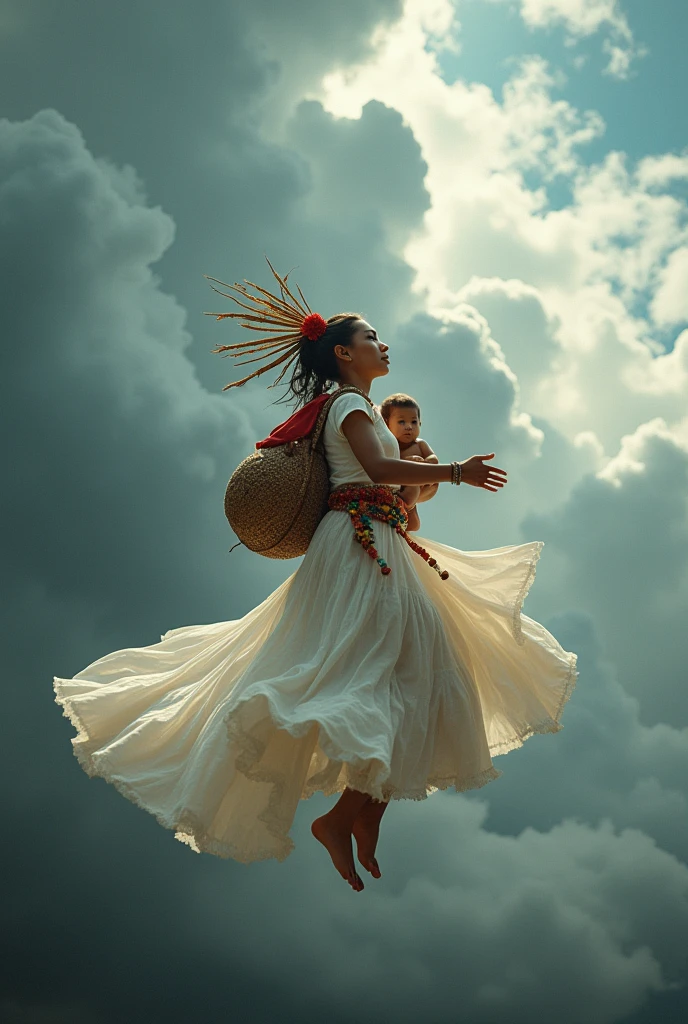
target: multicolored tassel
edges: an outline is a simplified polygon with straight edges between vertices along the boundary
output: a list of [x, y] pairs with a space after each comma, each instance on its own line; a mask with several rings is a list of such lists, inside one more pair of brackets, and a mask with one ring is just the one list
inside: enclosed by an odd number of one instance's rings
[[408, 520], [406, 505], [396, 492], [386, 485], [342, 485], [331, 492], [328, 499], [328, 507], [332, 510], [346, 511], [351, 519], [356, 539], [371, 558], [375, 559], [383, 575], [389, 575], [392, 569], [377, 552], [372, 524], [373, 518], [387, 523], [400, 534], [411, 548], [427, 561], [428, 565], [435, 569], [444, 581], [449, 575], [448, 571], [440, 569], [435, 559], [423, 547], [412, 540], [406, 531]]

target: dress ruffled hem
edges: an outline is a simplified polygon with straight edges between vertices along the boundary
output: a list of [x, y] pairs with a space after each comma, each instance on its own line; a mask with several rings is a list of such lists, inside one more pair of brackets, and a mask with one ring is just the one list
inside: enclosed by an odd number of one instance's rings
[[522, 731], [515, 733], [513, 737], [496, 744], [490, 744], [490, 756], [499, 756], [507, 753], [523, 745], [528, 739], [537, 734], [548, 734], [560, 732], [565, 727], [560, 723], [564, 708], [575, 688], [578, 676], [577, 665], [577, 655], [573, 652], [567, 652], [569, 657], [567, 674], [561, 686], [557, 708], [553, 716], [549, 716], [527, 727]]
[[[92, 778], [101, 777], [133, 804], [152, 815], [162, 827], [175, 832], [175, 838], [199, 854], [204, 852], [226, 859], [233, 859], [245, 863], [273, 858], [282, 862], [296, 847], [288, 833], [293, 824], [293, 813], [282, 813], [287, 772], [256, 767], [268, 745], [244, 729], [241, 723], [241, 705], [227, 715], [225, 723], [229, 742], [236, 746], [235, 766], [248, 780], [272, 784], [266, 808], [258, 817], [274, 840], [273, 845], [247, 848], [212, 836], [206, 824], [190, 809], [183, 809], [173, 815], [164, 814], [147, 803], [132, 786], [110, 768], [107, 757], [90, 753], [88, 732], [83, 721], [68, 698], [57, 695], [54, 700], [62, 707], [63, 714], [77, 730], [77, 736], [72, 739], [74, 754], [85, 773]], [[340, 794], [347, 788], [356, 789], [380, 800], [423, 800], [433, 793], [451, 788], [461, 792], [480, 788], [504, 774], [493, 766], [462, 780], [455, 774], [429, 777], [423, 789], [402, 790], [390, 785], [370, 783], [370, 768], [355, 769], [349, 761], [362, 759], [351, 752], [335, 752], [323, 724], [319, 723], [320, 727], [319, 746], [331, 760], [341, 762], [344, 769], [332, 782], [323, 781], [316, 776], [305, 783], [300, 800], [310, 799], [317, 791], [327, 796]], [[280, 724], [266, 696], [258, 693], [253, 699], [265, 698], [275, 727], [297, 735], [285, 724]]]
[[521, 609], [535, 579], [537, 569], [537, 565], [544, 547], [544, 542], [536, 542], [537, 545], [534, 550], [532, 557], [525, 562], [526, 571], [515, 600], [512, 621], [512, 634], [518, 646], [525, 646], [525, 641], [521, 621]]
[[[295, 736], [302, 734], [280, 721], [268, 697], [259, 693], [228, 713], [225, 722], [228, 741], [236, 747], [235, 766], [248, 780], [271, 784], [272, 788], [264, 811], [257, 816], [274, 840], [272, 845], [247, 848], [212, 836], [206, 824], [188, 808], [167, 816], [149, 805], [130, 784], [117, 775], [109, 766], [107, 756], [101, 755], [96, 758], [90, 750], [88, 730], [69, 698], [58, 695], [54, 698], [78, 733], [72, 740], [74, 753], [81, 767], [89, 777], [101, 777], [132, 803], [153, 816], [162, 827], [175, 833], [175, 838], [194, 851], [244, 863], [274, 859], [281, 862], [294, 850], [295, 844], [289, 833], [293, 823], [293, 813], [282, 813], [288, 773], [256, 766], [268, 745], [243, 728], [240, 709], [253, 700], [265, 699], [275, 728], [285, 730]], [[305, 801], [320, 791], [326, 796], [341, 794], [347, 787], [363, 792], [378, 800], [424, 800], [434, 792], [452, 789], [461, 793], [481, 788], [502, 776], [503, 772], [493, 765], [462, 780], [454, 774], [428, 777], [423, 789], [402, 789], [370, 780], [370, 768], [354, 768], [351, 762], [362, 759], [351, 752], [335, 751], [323, 723], [319, 723], [320, 730], [318, 742], [321, 749], [331, 761], [342, 762], [344, 770], [332, 781], [324, 781], [321, 773], [306, 781], [300, 799]], [[492, 755], [503, 754], [521, 745], [534, 734], [558, 732], [562, 727], [559, 720], [575, 686], [577, 656], [572, 652], [569, 657], [569, 671], [562, 688], [555, 716], [530, 726], [517, 736], [490, 751]]]
[[[576, 686], [578, 675], [577, 663], [578, 657], [575, 652], [566, 652], [568, 668], [560, 689], [558, 702], [553, 716], [541, 720], [518, 733], [511, 739], [490, 746], [490, 752], [492, 756], [502, 755], [524, 744], [526, 740], [537, 734], [557, 733], [563, 729], [561, 722], [564, 708]], [[537, 546], [531, 558], [526, 561], [526, 571], [514, 604], [512, 623], [512, 634], [519, 646], [525, 646], [526, 640], [522, 626], [522, 607], [534, 581], [538, 562], [544, 547], [544, 542], [536, 542]]]

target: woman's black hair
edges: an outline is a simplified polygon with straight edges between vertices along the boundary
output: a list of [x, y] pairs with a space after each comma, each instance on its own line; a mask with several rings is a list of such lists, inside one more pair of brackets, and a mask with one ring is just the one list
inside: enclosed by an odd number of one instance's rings
[[338, 313], [327, 320], [327, 329], [317, 341], [311, 341], [306, 338], [302, 339], [299, 355], [292, 375], [287, 393], [275, 404], [288, 401], [291, 394], [295, 400], [295, 409], [328, 391], [332, 383], [339, 382], [339, 366], [334, 351], [336, 345], [351, 346], [353, 333], [357, 324], [364, 318], [358, 313]]

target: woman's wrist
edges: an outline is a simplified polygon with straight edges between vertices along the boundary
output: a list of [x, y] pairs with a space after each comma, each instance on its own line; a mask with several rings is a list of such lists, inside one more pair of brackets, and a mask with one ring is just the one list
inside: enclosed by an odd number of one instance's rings
[[371, 476], [380, 484], [396, 484], [405, 487], [438, 484], [443, 482], [451, 483], [453, 474], [458, 475], [453, 466], [458, 467], [461, 472], [461, 463], [443, 463], [431, 464], [399, 459], [386, 458], [376, 467], [367, 470]]

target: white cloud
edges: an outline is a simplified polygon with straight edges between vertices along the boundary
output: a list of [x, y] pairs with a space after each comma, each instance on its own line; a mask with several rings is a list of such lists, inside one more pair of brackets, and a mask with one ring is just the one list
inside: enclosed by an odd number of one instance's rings
[[[424, 219], [424, 230], [411, 239], [403, 253], [416, 272], [415, 288], [432, 314], [440, 316], [469, 295], [481, 313], [487, 310], [487, 296], [479, 281], [521, 281], [537, 298], [549, 327], [541, 373], [522, 382], [530, 413], [546, 418], [571, 439], [583, 431], [593, 431], [608, 451], [614, 452], [622, 435], [655, 416], [664, 416], [670, 424], [682, 417], [688, 392], [652, 360], [665, 349], [653, 336], [653, 325], [637, 311], [661, 287], [658, 310], [666, 310], [670, 286], [659, 272], [674, 251], [686, 243], [686, 202], [667, 192], [668, 182], [685, 171], [685, 159], [668, 154], [631, 165], [622, 153], [609, 153], [599, 166], [586, 167], [581, 158], [582, 147], [605, 130], [596, 111], [581, 112], [554, 94], [557, 79], [539, 57], [526, 61], [506, 86], [501, 104], [484, 85], [443, 82], [435, 58], [425, 47], [421, 4], [408, 0], [401, 20], [375, 37], [375, 55], [358, 65], [324, 78], [322, 100], [335, 115], [355, 117], [372, 97], [398, 109], [415, 134], [429, 168], [425, 183], [433, 202]], [[537, 361], [523, 302], [510, 323], [508, 347], [520, 369]], [[572, 199], [558, 209], [548, 208], [548, 182], [568, 182]], [[583, 29], [600, 23], [601, 9], [566, 9]], [[518, 347], [529, 356], [518, 358]]]
[[652, 315], [655, 322], [661, 325], [672, 325], [688, 321], [688, 247], [682, 247], [676, 249], [670, 254], [666, 265], [659, 274], [659, 283], [651, 304]]
[[642, 187], [666, 185], [674, 180], [688, 179], [688, 155], [663, 154], [659, 156], [648, 156], [639, 161], [637, 169], [637, 180]]
[[505, 355], [508, 366], [515, 372], [520, 390], [521, 402], [526, 408], [530, 407], [531, 395], [543, 376], [553, 373], [565, 352], [556, 338], [559, 323], [547, 313], [538, 289], [518, 279], [484, 278], [472, 277], [458, 293], [458, 299], [479, 310], [486, 319], [492, 333]]
[[520, 0], [520, 12], [525, 23], [532, 28], [544, 28], [554, 25], [563, 25], [569, 34], [569, 42], [603, 31], [609, 33], [603, 42], [603, 50], [610, 57], [605, 73], [620, 79], [627, 78], [633, 61], [647, 53], [645, 47], [636, 44], [629, 24], [619, 0]]
[[595, 33], [604, 25], [608, 25], [627, 39], [632, 38], [627, 20], [621, 10], [619, 0], [520, 0], [522, 17], [526, 23], [532, 26], [542, 27], [557, 22], [563, 22], [570, 31], [582, 35], [589, 35]]

